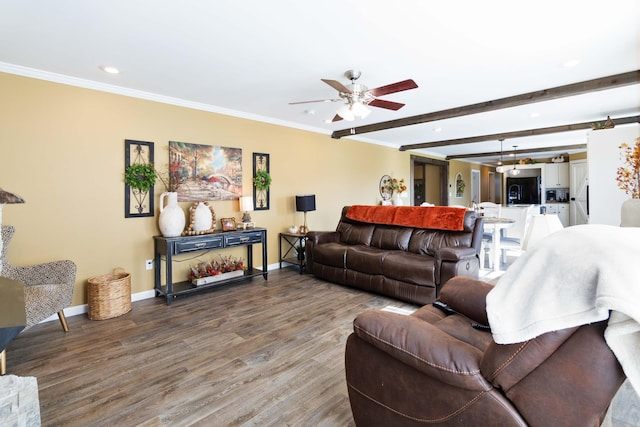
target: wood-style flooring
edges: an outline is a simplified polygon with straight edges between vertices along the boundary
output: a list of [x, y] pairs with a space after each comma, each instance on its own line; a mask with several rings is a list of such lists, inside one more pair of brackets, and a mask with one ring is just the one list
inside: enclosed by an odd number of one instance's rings
[[415, 308], [396, 300], [325, 282], [291, 268], [270, 271], [268, 281], [258, 276], [251, 281], [177, 299], [168, 307], [162, 297], [135, 302], [131, 312], [115, 319], [92, 321], [83, 315], [68, 317], [70, 331], [65, 334], [57, 321], [38, 325], [23, 333], [10, 344], [7, 354], [7, 374], [36, 377], [38, 382], [42, 426], [354, 426], [344, 376], [344, 346], [356, 315], [367, 309], [388, 306]]

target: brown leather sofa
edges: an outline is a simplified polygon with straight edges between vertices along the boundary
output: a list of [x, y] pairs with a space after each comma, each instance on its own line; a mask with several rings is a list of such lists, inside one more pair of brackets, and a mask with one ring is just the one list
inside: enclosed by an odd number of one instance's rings
[[347, 218], [348, 206], [343, 208], [336, 231], [309, 232], [306, 247], [307, 268], [309, 272], [325, 280], [393, 297], [405, 301], [422, 305], [434, 301], [438, 295], [440, 287], [450, 278], [459, 275], [477, 278], [479, 271], [479, 256], [482, 238], [483, 220], [472, 211], [465, 211], [463, 230], [455, 231], [370, 223]]
[[613, 397], [625, 378], [622, 369], [603, 337], [606, 321], [548, 333], [522, 343], [499, 345], [494, 342], [490, 331], [482, 329], [487, 323], [485, 299], [492, 285], [473, 279], [457, 277], [446, 283], [438, 299], [456, 312], [451, 315], [432, 305], [424, 306], [409, 316], [374, 310], [361, 313], [354, 321], [354, 332], [349, 336], [346, 346], [346, 377], [353, 416], [358, 426], [567, 426], [599, 426]]

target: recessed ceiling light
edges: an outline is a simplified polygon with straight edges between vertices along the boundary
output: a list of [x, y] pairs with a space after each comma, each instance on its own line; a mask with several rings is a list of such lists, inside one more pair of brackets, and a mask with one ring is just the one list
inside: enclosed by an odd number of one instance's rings
[[563, 65], [565, 68], [569, 68], [577, 66], [579, 64], [579, 60], [575, 59], [571, 60], [570, 60], [563, 63]]
[[119, 69], [116, 68], [111, 66], [101, 66], [100, 69], [105, 72], [111, 74], [118, 74], [120, 73]]
[[540, 113], [536, 112], [534, 112], [530, 114], [531, 119], [532, 118], [535, 118], [540, 116]]
[[441, 132], [442, 130], [442, 128], [440, 127], [436, 127], [438, 128], [434, 128], [433, 131], [436, 132]]

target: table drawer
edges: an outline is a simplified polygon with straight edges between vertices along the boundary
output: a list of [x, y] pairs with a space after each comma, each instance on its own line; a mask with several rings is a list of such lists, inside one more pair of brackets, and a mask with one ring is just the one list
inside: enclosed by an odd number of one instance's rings
[[262, 239], [262, 232], [246, 232], [241, 234], [224, 236], [225, 242], [225, 247], [240, 245], [244, 245], [257, 243], [261, 243]]
[[178, 254], [187, 252], [221, 248], [223, 247], [223, 238], [220, 236], [216, 236], [218, 237], [206, 239], [194, 241], [180, 242], [176, 242], [175, 247], [175, 253]]

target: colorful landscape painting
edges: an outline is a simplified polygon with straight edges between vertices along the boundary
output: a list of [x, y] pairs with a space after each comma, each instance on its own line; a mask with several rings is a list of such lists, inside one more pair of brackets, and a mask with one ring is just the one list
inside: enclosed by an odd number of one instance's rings
[[170, 157], [169, 170], [171, 187], [178, 192], [178, 202], [184, 202], [231, 200], [238, 199], [242, 194], [242, 149], [217, 146], [213, 146], [170, 141], [169, 145]]

